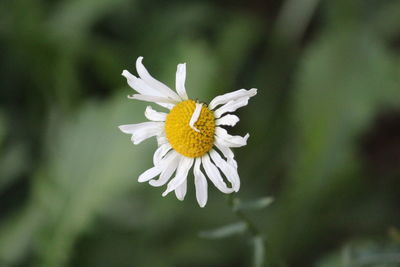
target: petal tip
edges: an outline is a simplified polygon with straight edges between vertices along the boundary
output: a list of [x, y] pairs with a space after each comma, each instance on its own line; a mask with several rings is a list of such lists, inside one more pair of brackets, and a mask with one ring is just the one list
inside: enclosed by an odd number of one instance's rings
[[120, 131], [123, 131], [121, 132], [129, 134], [128, 130], [127, 129], [127, 125], [119, 125], [118, 127]]
[[141, 177], [139, 177], [138, 180], [139, 183], [143, 183], [146, 181]]
[[143, 56], [139, 56], [136, 61], [136, 68], [138, 65], [142, 65]]

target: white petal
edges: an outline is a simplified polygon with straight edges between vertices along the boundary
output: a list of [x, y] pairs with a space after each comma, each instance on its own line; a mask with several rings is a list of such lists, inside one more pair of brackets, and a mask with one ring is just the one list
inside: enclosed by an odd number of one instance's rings
[[226, 193], [228, 194], [233, 192], [233, 188], [228, 188], [216, 166], [212, 163], [207, 153], [202, 157], [202, 160], [203, 166], [206, 173], [209, 178], [213, 183], [221, 192]]
[[143, 123], [124, 125], [119, 126], [119, 129], [123, 132], [128, 134], [132, 134], [132, 138], [131, 139], [134, 144], [138, 144], [140, 143], [144, 140], [153, 136], [159, 135], [163, 132], [164, 128], [164, 123], [162, 122], [145, 122]]
[[202, 104], [200, 103], [196, 103], [195, 109], [191, 117], [189, 124], [190, 127], [197, 132], [200, 132], [194, 125], [197, 121], [200, 116], [202, 108]]
[[167, 188], [162, 195], [162, 196], [166, 196], [169, 192], [173, 191], [184, 182], [187, 178], [188, 173], [193, 164], [194, 159], [182, 156], [177, 168], [176, 175], [168, 184]]
[[247, 140], [249, 136], [249, 134], [247, 134], [243, 137], [239, 136], [233, 136], [228, 134], [226, 130], [220, 127], [216, 127], [215, 133], [216, 139], [217, 140], [223, 145], [229, 147], [239, 147], [244, 146], [247, 144]]
[[207, 181], [205, 175], [201, 172], [200, 168], [201, 162], [201, 158], [196, 158], [194, 166], [194, 174], [195, 178], [194, 180], [196, 192], [196, 198], [200, 207], [204, 207], [206, 205], [208, 197], [208, 191], [207, 187], [208, 187]]
[[[148, 85], [142, 80], [136, 77], [126, 70], [122, 71], [122, 75], [126, 78], [129, 85], [129, 86], [140, 94], [144, 95], [161, 97], [165, 98], [164, 94], [156, 90]], [[158, 105], [171, 109], [171, 104], [167, 103], [163, 103], [157, 102]]]
[[221, 105], [233, 100], [238, 100], [242, 98], [249, 98], [257, 94], [257, 89], [253, 88], [249, 90], [242, 89], [222, 95], [216, 97], [210, 102], [209, 107], [211, 109], [213, 109], [219, 105]]
[[173, 91], [167, 86], [154, 78], [149, 74], [147, 70], [142, 63], [143, 57], [139, 57], [136, 62], [136, 68], [139, 75], [141, 79], [143, 79], [147, 84], [161, 93], [166, 97], [170, 98], [176, 101], [181, 101], [180, 97]]
[[209, 153], [216, 166], [223, 172], [225, 176], [232, 185], [233, 188], [235, 192], [238, 192], [240, 187], [240, 180], [239, 176], [237, 172], [237, 169], [230, 165], [224, 160], [222, 158], [214, 149], [211, 149]]
[[175, 189], [175, 194], [178, 200], [179, 200], [183, 201], [187, 191], [187, 180], [185, 179], [183, 183]]
[[127, 70], [123, 70], [122, 75], [126, 78], [129, 85], [129, 86], [140, 94], [153, 96], [166, 97], [166, 96], [158, 91], [151, 87], [142, 80], [133, 75], [128, 71]]
[[188, 100], [188, 96], [186, 92], [185, 86], [186, 72], [186, 63], [182, 63], [184, 64], [180, 64], [177, 66], [176, 79], [176, 90], [182, 100]]
[[227, 160], [228, 164], [237, 169], [238, 167], [236, 160], [233, 158], [228, 158]]
[[164, 134], [163, 132], [162, 134], [157, 136], [157, 140], [158, 146], [162, 145], [163, 144], [168, 143], [168, 140]]
[[214, 143], [214, 144], [222, 153], [227, 160], [228, 163], [232, 166], [236, 168], [237, 168], [237, 163], [235, 159], [234, 158], [234, 154], [230, 148], [221, 144], [217, 138]]
[[215, 109], [214, 114], [215, 118], [218, 118], [225, 113], [237, 111], [236, 110], [239, 108], [247, 105], [248, 103], [249, 98], [248, 97], [246, 98], [242, 98], [238, 100], [234, 100], [230, 101], [216, 110]]
[[162, 166], [165, 166], [164, 170], [162, 171], [160, 176], [158, 180], [151, 180], [150, 179], [149, 184], [155, 187], [164, 186], [162, 185], [166, 184], [176, 170], [180, 161], [181, 155], [180, 155], [176, 152], [172, 150], [172, 151], [169, 152], [165, 158], [165, 164]]
[[239, 121], [239, 117], [235, 115], [229, 114], [226, 115], [216, 120], [216, 125], [224, 125], [231, 126], [231, 127], [235, 126], [238, 121]]
[[167, 152], [171, 150], [172, 147], [171, 146], [169, 143], [166, 143], [158, 147], [153, 156], [153, 162], [154, 166], [160, 165], [160, 163], [162, 159], [167, 153]]
[[[162, 159], [158, 160], [157, 164], [154, 164], [156, 165], [139, 176], [139, 182], [145, 182], [150, 180], [157, 176], [161, 173], [165, 171], [170, 163], [174, 158], [175, 157], [174, 153], [177, 153], [173, 151], [173, 153], [169, 153]], [[155, 154], [155, 158], [157, 153], [160, 153], [161, 149], [157, 149], [156, 153]]]
[[157, 176], [161, 173], [162, 170], [163, 169], [158, 166], [155, 166], [147, 170], [139, 176], [138, 181], [140, 182], [144, 182], [148, 181]]
[[151, 106], [147, 106], [145, 112], [145, 114], [146, 118], [152, 121], [164, 121], [166, 120], [167, 114], [162, 112], [155, 111]]
[[157, 104], [161, 103], [165, 104], [169, 104], [169, 108], [171, 105], [173, 106], [179, 102], [177, 102], [172, 100], [168, 98], [163, 97], [146, 95], [138, 94], [134, 94], [132, 95], [128, 95], [129, 100], [130, 99], [134, 99], [149, 102], [157, 103]]

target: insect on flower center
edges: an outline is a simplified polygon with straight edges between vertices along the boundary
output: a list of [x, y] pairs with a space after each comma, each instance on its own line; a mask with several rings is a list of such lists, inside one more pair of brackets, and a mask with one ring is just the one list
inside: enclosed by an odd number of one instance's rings
[[201, 106], [201, 112], [198, 106], [198, 109], [196, 113], [196, 102], [193, 100], [187, 100], [179, 103], [171, 110], [166, 119], [165, 126], [166, 137], [174, 150], [187, 157], [194, 158], [202, 156], [212, 148], [214, 143], [215, 121], [213, 112], [204, 105]]

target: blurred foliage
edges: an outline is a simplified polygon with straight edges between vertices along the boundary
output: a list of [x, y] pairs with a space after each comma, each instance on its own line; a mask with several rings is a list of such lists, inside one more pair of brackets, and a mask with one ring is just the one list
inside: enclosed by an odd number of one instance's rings
[[[315, 0], [257, 1], [217, 1], [71, 0], [2, 0], [0, 4], [0, 211], [0, 266], [249, 266], [254, 252], [258, 262], [264, 254], [260, 249], [265, 248], [266, 266], [314, 266], [319, 267], [400, 266], [399, 232], [400, 222], [400, 2], [396, 0], [319, 1]], [[210, 187], [209, 202], [203, 210], [197, 206], [191, 178], [187, 199], [181, 203], [172, 196], [161, 198], [162, 189], [137, 183], [138, 174], [150, 167], [155, 140], [134, 147], [116, 125], [143, 121], [146, 104], [125, 99], [130, 90], [119, 73], [126, 68], [134, 73], [134, 60], [144, 55], [144, 62], [156, 78], [172, 86], [177, 63], [188, 62], [187, 89], [191, 97], [208, 102], [216, 95], [237, 89], [256, 87], [259, 93], [240, 113], [241, 122], [232, 132], [239, 134], [251, 132], [248, 147], [235, 150], [242, 184], [236, 209], [244, 208], [264, 236], [265, 244], [259, 239], [248, 239], [243, 222], [238, 222], [228, 206], [226, 197]], [[210, 237], [227, 237], [222, 239], [201, 239], [197, 233]]]
[[395, 267], [399, 265], [400, 254], [398, 253], [399, 249], [399, 244], [389, 243], [375, 243], [363, 241], [359, 241], [348, 244], [338, 252], [324, 258], [317, 266], [324, 267], [344, 266], [345, 267], [349, 266], [353, 267], [370, 266], [391, 267]]

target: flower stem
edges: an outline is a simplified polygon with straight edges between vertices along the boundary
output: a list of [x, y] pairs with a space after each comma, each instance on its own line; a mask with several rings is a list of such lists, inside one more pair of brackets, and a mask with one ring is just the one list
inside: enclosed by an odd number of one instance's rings
[[231, 208], [233, 212], [236, 216], [240, 220], [246, 225], [246, 228], [252, 237], [253, 251], [253, 267], [262, 267], [264, 264], [264, 260], [265, 250], [264, 241], [261, 235], [261, 231], [257, 227], [247, 216], [242, 210], [238, 209], [237, 204], [239, 200], [231, 193], [228, 197], [228, 204]]
[[229, 200], [229, 205], [232, 209], [233, 213], [243, 222], [245, 223], [249, 231], [253, 237], [261, 235], [260, 234], [260, 232], [253, 222], [243, 213], [243, 211], [237, 208], [236, 203], [237, 203], [239, 199], [234, 196], [232, 195], [234, 194], [230, 194], [229, 197], [228, 202]]

